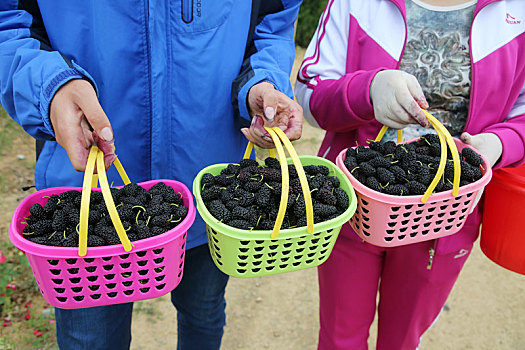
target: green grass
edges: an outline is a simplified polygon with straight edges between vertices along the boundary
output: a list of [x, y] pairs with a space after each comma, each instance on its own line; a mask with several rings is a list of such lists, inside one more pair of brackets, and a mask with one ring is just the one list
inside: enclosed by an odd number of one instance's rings
[[[33, 157], [26, 155], [25, 159], [19, 159], [15, 156], [20, 153], [27, 153], [27, 147], [34, 148], [34, 142], [17, 123], [13, 121], [0, 105], [0, 195], [4, 200], [0, 201], [0, 210], [4, 211], [0, 225], [0, 251], [7, 260], [0, 265], [0, 350], [31, 349], [57, 349], [54, 332], [55, 326], [50, 320], [40, 315], [43, 309], [44, 301], [39, 295], [39, 291], [26, 257], [9, 241], [8, 234], [9, 217], [7, 213], [12, 213], [16, 204], [12, 196], [19, 196], [21, 184], [17, 181], [19, 176], [23, 179], [32, 173], [35, 162]], [[30, 300], [33, 304], [31, 311], [31, 317], [28, 321], [24, 318], [27, 311], [24, 305]], [[13, 322], [6, 327], [2, 325], [6, 317]], [[5, 288], [9, 284], [16, 284], [16, 290]], [[41, 332], [39, 336], [34, 335], [36, 328]]]
[[8, 115], [0, 105], [0, 154], [4, 154], [12, 149], [8, 146], [10, 146], [13, 140], [19, 133], [23, 131], [20, 126], [13, 121]]
[[[30, 139], [20, 125], [18, 125], [6, 112], [0, 105], [0, 156], [4, 159], [12, 153], [16, 154], [19, 152], [14, 145], [15, 139], [24, 138]], [[1, 163], [0, 170], [0, 193], [4, 193], [12, 189], [13, 185], [10, 181], [12, 181], [12, 176], [8, 176], [11, 174], [13, 164], [10, 164], [8, 160]], [[17, 162], [16, 167], [19, 169], [27, 169], [31, 170], [34, 169], [35, 161], [33, 157], [26, 157], [26, 159], [22, 159], [15, 161]]]
[[15, 347], [14, 343], [12, 343], [8, 337], [0, 336], [0, 349], [5, 350], [15, 350]]

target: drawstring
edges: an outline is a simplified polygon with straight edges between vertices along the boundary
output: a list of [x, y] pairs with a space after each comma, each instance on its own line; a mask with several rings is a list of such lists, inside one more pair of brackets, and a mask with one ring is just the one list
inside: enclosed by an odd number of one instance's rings
[[429, 248], [429, 258], [427, 266], [427, 270], [431, 270], [434, 258], [434, 257], [436, 250], [437, 240], [434, 240], [434, 244], [433, 247]]
[[435, 250], [434, 248], [430, 248], [429, 251], [429, 259], [427, 267], [428, 270], [431, 270], [434, 256], [435, 254]]

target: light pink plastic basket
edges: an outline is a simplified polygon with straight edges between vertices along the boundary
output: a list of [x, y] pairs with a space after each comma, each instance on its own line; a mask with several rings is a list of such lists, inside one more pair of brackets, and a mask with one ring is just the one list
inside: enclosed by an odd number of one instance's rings
[[31, 194], [20, 203], [13, 216], [9, 229], [9, 236], [14, 245], [26, 254], [42, 295], [49, 304], [66, 309], [91, 307], [129, 302], [159, 297], [173, 290], [181, 280], [184, 262], [187, 230], [193, 224], [196, 213], [191, 192], [184, 184], [171, 180], [155, 180], [138, 184], [147, 190], [158, 182], [163, 182], [182, 194], [184, 205], [189, 208], [186, 218], [175, 228], [163, 234], [143, 240], [132, 242], [133, 248], [130, 252], [125, 252], [122, 244], [102, 247], [88, 247], [87, 256], [78, 257], [78, 248], [55, 247], [36, 244], [22, 237], [22, 232], [25, 226], [22, 222], [29, 214], [29, 209], [34, 203], [46, 204], [48, 196], [71, 190], [83, 190], [77, 187], [61, 187], [45, 189]]
[[[346, 156], [346, 148], [339, 153], [335, 163], [346, 174], [354, 188], [358, 200], [356, 212], [349, 222], [354, 231], [365, 241], [374, 245], [384, 247], [391, 247], [405, 245], [447, 236], [458, 232], [462, 227], [478, 194], [490, 180], [492, 172], [490, 166], [483, 157], [483, 165], [482, 178], [475, 182], [459, 188], [458, 196], [454, 197], [451, 190], [432, 194], [425, 203], [421, 203], [422, 195], [413, 196], [397, 196], [380, 193], [369, 188], [356, 179], [348, 170], [344, 164]], [[453, 139], [459, 151], [468, 146], [457, 139]]]

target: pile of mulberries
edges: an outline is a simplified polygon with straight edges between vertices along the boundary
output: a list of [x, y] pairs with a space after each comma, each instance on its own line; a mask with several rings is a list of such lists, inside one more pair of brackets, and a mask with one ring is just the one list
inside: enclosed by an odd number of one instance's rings
[[[383, 142], [370, 142], [369, 147], [360, 145], [354, 148], [349, 148], [346, 153], [345, 166], [358, 181], [377, 192], [393, 195], [423, 195], [434, 178], [440, 162], [441, 148], [439, 138], [436, 134], [427, 134], [422, 136], [416, 141], [406, 144], [397, 144], [393, 141]], [[482, 158], [471, 148], [465, 147], [459, 154], [461, 169], [460, 187], [478, 181], [482, 176]], [[454, 166], [451, 153], [449, 149], [444, 173], [433, 192], [451, 191], [454, 177]]]
[[[277, 159], [269, 157], [265, 159], [264, 166], [253, 159], [244, 159], [238, 164], [230, 164], [215, 176], [209, 173], [204, 174], [201, 181], [201, 196], [209, 212], [218, 220], [230, 226], [247, 230], [272, 230], [274, 226], [280, 204], [282, 183], [280, 164]], [[340, 186], [339, 178], [330, 175], [328, 167], [321, 165], [309, 165], [304, 168], [311, 192], [315, 223], [330, 220], [342, 214], [349, 207], [349, 198], [347, 194]], [[285, 229], [306, 226], [306, 215], [305, 202], [300, 182], [294, 165], [289, 165], [289, 193], [287, 207], [281, 229]]]
[[[110, 188], [120, 218], [130, 242], [159, 235], [176, 227], [187, 216], [188, 208], [184, 206], [181, 194], [174, 192], [173, 188], [160, 181], [147, 190], [134, 183], [129, 184], [120, 189]], [[79, 230], [81, 195], [80, 191], [71, 190], [63, 192], [59, 195], [51, 195], [43, 206], [37, 203], [30, 207], [30, 213], [25, 222], [27, 224], [22, 233], [25, 238], [35, 243], [51, 246], [74, 247], [79, 245]], [[121, 243], [108, 212], [101, 192], [91, 191], [88, 225], [88, 247], [113, 245]]]

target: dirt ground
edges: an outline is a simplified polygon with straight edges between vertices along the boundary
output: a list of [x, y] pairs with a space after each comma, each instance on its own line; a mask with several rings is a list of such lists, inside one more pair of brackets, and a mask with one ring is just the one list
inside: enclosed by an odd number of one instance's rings
[[[477, 243], [455, 286], [438, 321], [423, 338], [421, 348], [432, 350], [464, 349], [495, 350], [525, 350], [525, 277], [501, 268], [486, 258]], [[318, 290], [316, 268], [280, 275], [249, 279], [231, 278], [227, 288], [227, 320], [222, 349], [227, 350], [256, 350], [261, 349], [284, 350], [316, 350], [318, 326]], [[176, 314], [167, 296], [154, 300], [137, 303], [138, 312], [134, 316], [132, 350], [172, 349], [176, 340]], [[305, 124], [302, 139], [294, 144], [299, 154], [315, 155], [322, 139], [324, 132]], [[292, 77], [294, 78], [305, 51], [298, 49], [296, 63]], [[375, 346], [376, 320], [372, 326], [369, 346], [372, 350]]]
[[[487, 259], [476, 245], [438, 321], [423, 338], [422, 349], [480, 349], [525, 350], [525, 277], [501, 268]], [[301, 271], [268, 277], [248, 279], [231, 278], [227, 288], [227, 319], [222, 350], [242, 349], [249, 350], [269, 349], [276, 350], [316, 350], [318, 324], [318, 293], [316, 268]], [[167, 295], [161, 298], [136, 303], [133, 324], [132, 350], [161, 350], [176, 348], [176, 314]], [[28, 169], [33, 166], [34, 144], [29, 138], [17, 140], [16, 154], [4, 156], [0, 161], [1, 169], [11, 169], [8, 181], [16, 183], [16, 189], [33, 182], [27, 177]], [[316, 154], [323, 132], [306, 124], [302, 139], [295, 144], [299, 154]], [[2, 190], [0, 197], [0, 221], [4, 227], [17, 204], [27, 193]], [[370, 349], [375, 347], [376, 323], [374, 321], [369, 342]], [[299, 50], [297, 60], [301, 60], [305, 51]]]
[[[432, 350], [465, 349], [488, 350], [525, 350], [525, 277], [501, 268], [486, 258], [477, 243], [461, 274], [438, 321], [423, 338], [421, 349]], [[317, 334], [319, 328], [318, 315], [318, 292], [316, 268], [280, 275], [249, 279], [231, 278], [227, 288], [227, 319], [222, 350], [257, 350], [261, 349], [284, 350], [316, 350]], [[176, 314], [167, 296], [159, 299], [137, 303], [138, 312], [134, 313], [132, 350], [172, 349], [176, 340]], [[306, 125], [303, 139], [295, 144], [301, 154], [315, 154], [321, 132]], [[373, 323], [369, 345], [372, 350], [375, 346], [376, 322]]]

